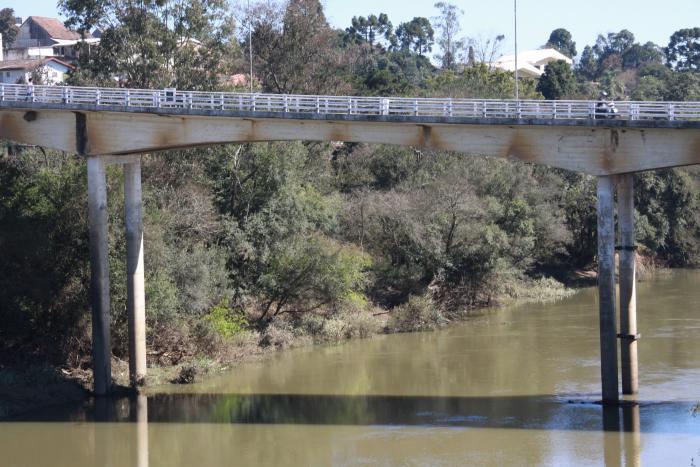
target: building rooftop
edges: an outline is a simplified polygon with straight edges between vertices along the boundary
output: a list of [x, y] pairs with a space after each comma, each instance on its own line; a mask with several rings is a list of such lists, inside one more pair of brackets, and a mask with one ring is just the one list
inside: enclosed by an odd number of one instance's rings
[[81, 35], [79, 33], [69, 30], [59, 19], [55, 18], [36, 16], [29, 16], [25, 22], [31, 20], [47, 32], [47, 33], [52, 39], [65, 40], [77, 40], [81, 39]]
[[9, 70], [24, 70], [35, 69], [47, 63], [52, 61], [60, 64], [73, 70], [73, 66], [60, 60], [56, 58], [44, 58], [42, 59], [36, 59], [14, 60], [0, 61], [0, 71]]

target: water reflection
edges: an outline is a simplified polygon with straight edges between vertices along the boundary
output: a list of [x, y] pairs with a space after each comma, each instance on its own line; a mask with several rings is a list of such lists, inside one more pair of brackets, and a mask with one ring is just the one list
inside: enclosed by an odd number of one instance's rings
[[635, 402], [625, 401], [621, 407], [615, 406], [607, 406], [603, 408], [603, 423], [602, 427], [604, 432], [604, 458], [606, 467], [624, 466], [629, 467], [639, 467], [641, 463], [641, 437], [640, 406]]
[[[136, 440], [146, 447], [138, 452], [148, 452], [148, 423], [207, 424], [318, 425], [448, 427], [542, 430], [593, 431], [632, 435], [624, 446], [632, 452], [639, 443], [639, 434], [643, 432], [700, 434], [700, 425], [691, 414], [692, 404], [685, 402], [647, 402], [640, 404], [627, 404], [622, 407], [601, 405], [584, 399], [569, 399], [559, 396], [448, 397], [420, 396], [357, 396], [278, 394], [161, 394], [134, 398], [99, 398], [92, 403], [77, 407], [62, 407], [52, 410], [26, 414], [13, 421], [50, 422], [81, 421], [107, 423], [133, 423], [137, 428]], [[642, 423], [639, 413], [643, 413], [648, 423]], [[655, 420], [666, 420], [658, 425]]]
[[[66, 416], [67, 420], [74, 420], [78, 419], [97, 422], [93, 426], [95, 441], [95, 458], [98, 465], [109, 467], [116, 465], [114, 460], [120, 457], [115, 451], [113, 430], [106, 424], [114, 422], [131, 422], [134, 429], [129, 430], [129, 438], [126, 444], [115, 448], [120, 451], [128, 450], [129, 465], [136, 467], [149, 467], [148, 408], [148, 399], [144, 394], [128, 398], [110, 398], [100, 397], [95, 399], [92, 404], [75, 411], [71, 415], [56, 413], [57, 417]], [[50, 421], [58, 421], [54, 419]]]
[[[583, 400], [568, 400], [553, 396], [485, 397], [479, 398], [459, 397], [360, 396], [307, 395], [170, 394], [129, 398], [99, 398], [80, 407], [65, 408], [25, 415], [20, 420], [26, 422], [93, 422], [95, 464], [103, 466], [123, 465], [123, 459], [129, 459], [128, 466], [149, 467], [149, 424], [184, 426], [195, 424], [207, 425], [209, 431], [218, 425], [261, 426], [298, 426], [301, 431], [315, 425], [383, 427], [445, 428], [452, 429], [476, 428], [501, 431], [598, 432], [602, 438], [602, 461], [607, 466], [641, 466], [641, 433], [698, 434], [700, 427], [695, 423], [688, 403], [648, 403], [606, 407]], [[125, 439], [114, 438], [119, 426], [126, 426]], [[672, 423], [655, 424], [660, 418]]]

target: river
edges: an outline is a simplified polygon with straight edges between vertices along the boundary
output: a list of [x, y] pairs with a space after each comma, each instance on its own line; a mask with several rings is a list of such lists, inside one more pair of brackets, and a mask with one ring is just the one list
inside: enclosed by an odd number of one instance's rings
[[436, 332], [385, 336], [333, 346], [311, 347], [283, 353], [268, 361], [243, 365], [199, 385], [157, 387], [146, 396], [43, 410], [0, 423], [0, 466], [284, 466], [390, 466], [513, 465], [598, 466], [649, 465], [700, 466], [700, 415], [693, 411], [700, 398], [700, 271], [678, 271], [638, 284], [640, 384], [639, 404], [605, 410], [595, 403], [600, 393], [597, 291], [589, 288], [554, 303], [521, 305], [488, 311], [464, 323]]

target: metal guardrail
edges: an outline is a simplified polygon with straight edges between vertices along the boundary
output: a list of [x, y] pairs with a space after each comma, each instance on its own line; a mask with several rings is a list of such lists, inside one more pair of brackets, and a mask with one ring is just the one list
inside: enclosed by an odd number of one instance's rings
[[[215, 92], [181, 91], [173, 89], [151, 90], [134, 89], [0, 84], [0, 101], [26, 101], [51, 104], [67, 104], [111, 107], [116, 106], [140, 108], [194, 109], [236, 111], [357, 115], [376, 115], [436, 117], [531, 119], [582, 119], [605, 118], [600, 113], [596, 114], [597, 101], [498, 100], [478, 99], [377, 97], [326, 96]], [[619, 101], [614, 103], [617, 109], [616, 119], [629, 120], [700, 120], [700, 102]]]

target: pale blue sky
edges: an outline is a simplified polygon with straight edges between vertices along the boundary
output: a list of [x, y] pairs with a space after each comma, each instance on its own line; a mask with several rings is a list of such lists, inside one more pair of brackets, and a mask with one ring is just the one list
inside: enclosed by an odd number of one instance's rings
[[[700, 26], [700, 1], [696, 0], [535, 0], [518, 0], [519, 50], [535, 49], [545, 43], [552, 29], [563, 27], [571, 32], [580, 52], [586, 44], [593, 44], [598, 34], [628, 29], [633, 32], [639, 42], [652, 41], [662, 46], [666, 46], [671, 33], [682, 28]], [[434, 0], [322, 0], [326, 8], [326, 13], [332, 25], [338, 27], [348, 27], [352, 16], [386, 12], [395, 26], [416, 16], [434, 17], [438, 12], [433, 8]], [[452, 0], [466, 13], [462, 19], [463, 35], [488, 37], [504, 33], [507, 37], [501, 52], [510, 53], [513, 49], [513, 0]], [[18, 15], [57, 16], [56, 0], [12, 0], [2, 5], [14, 8]]]

